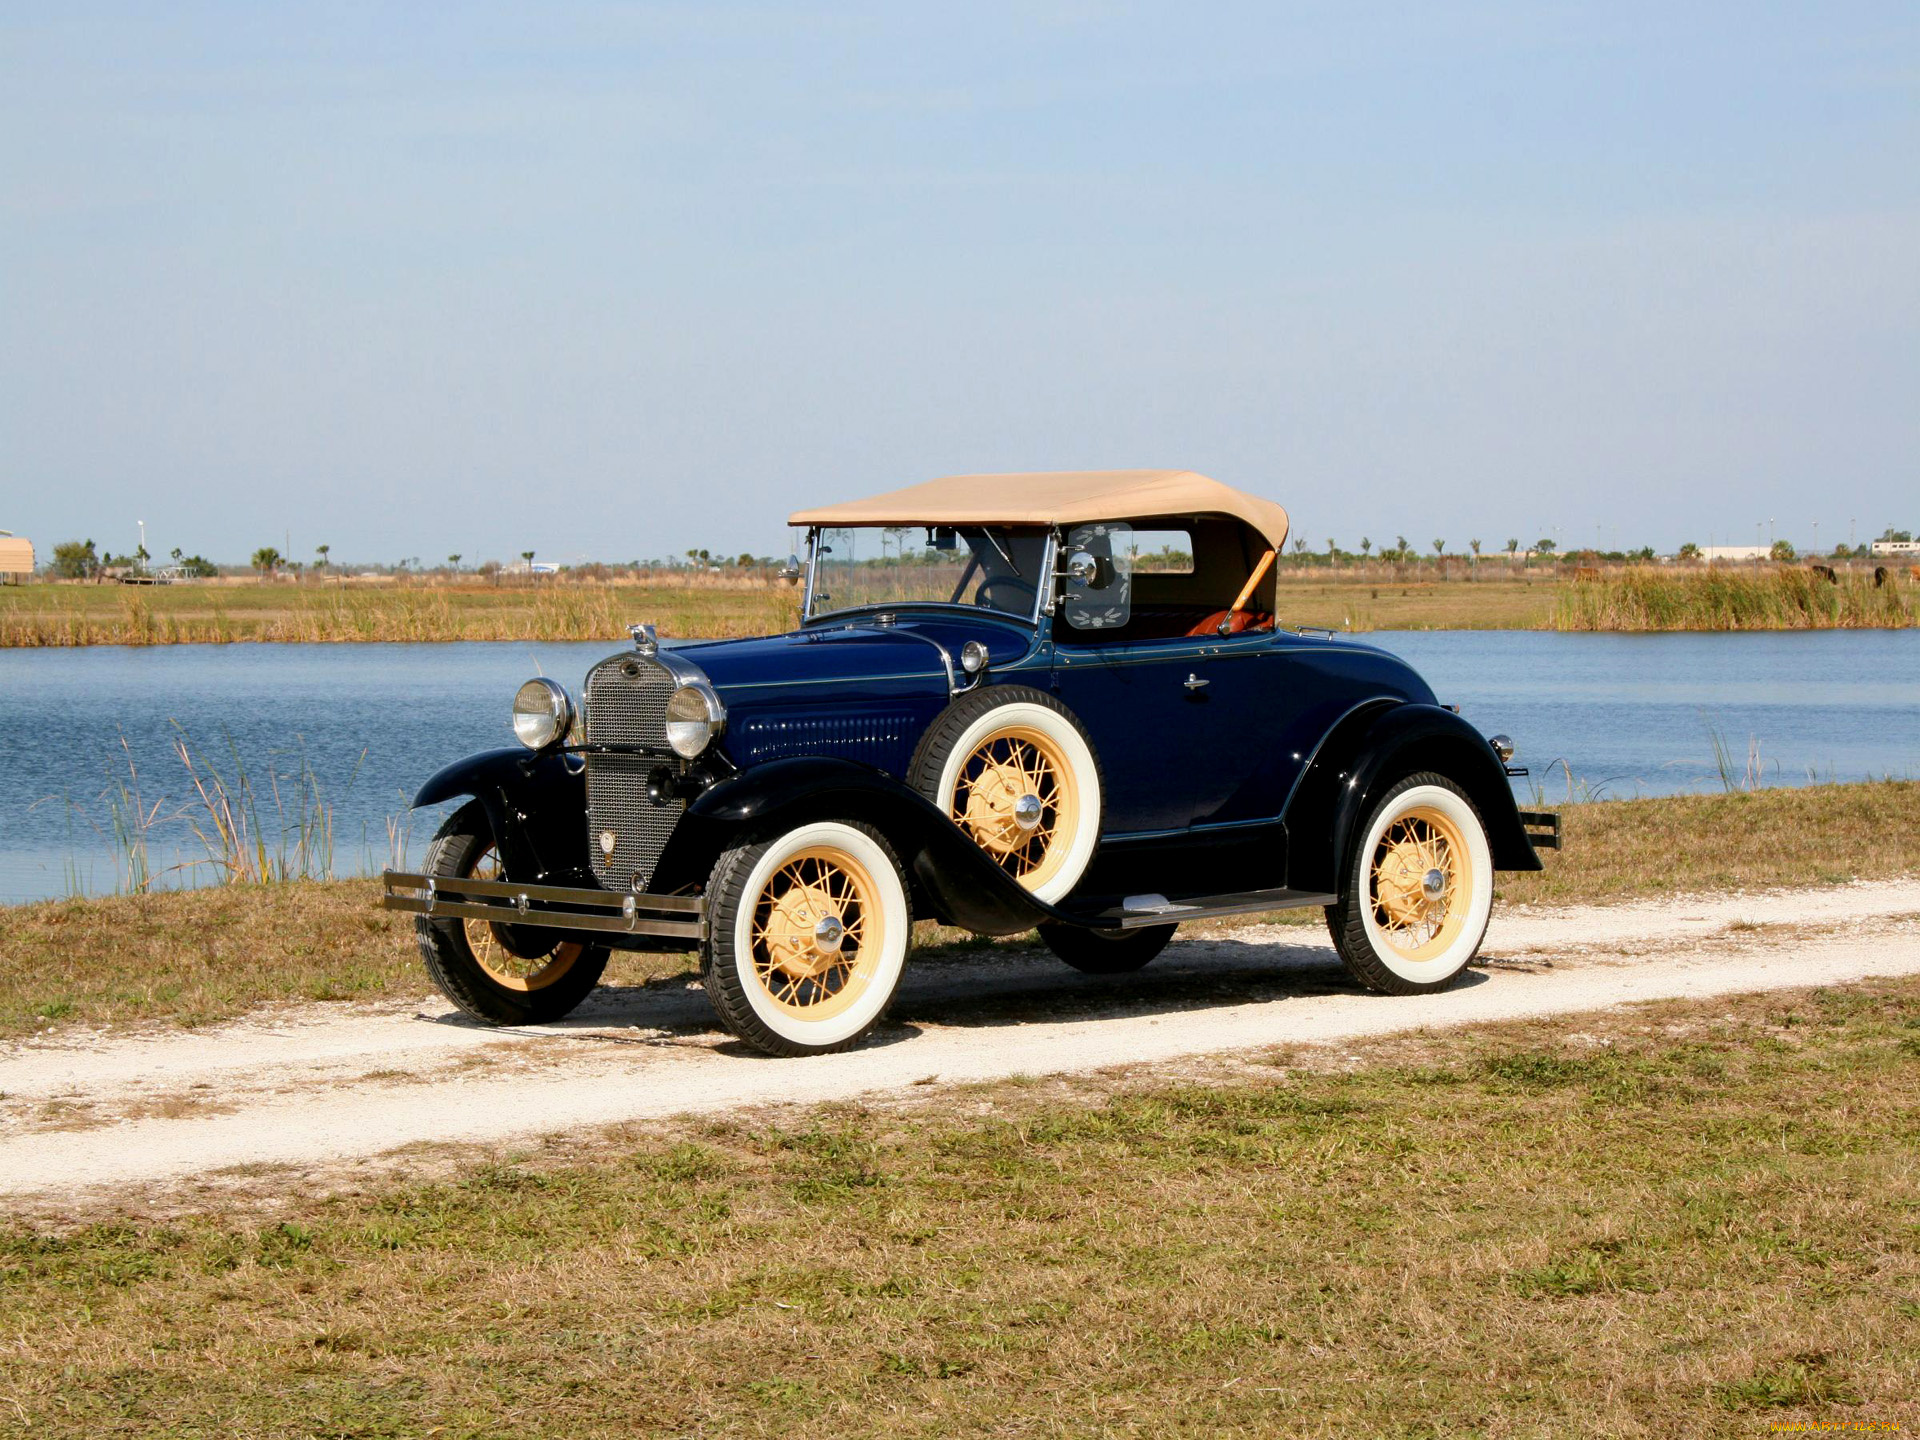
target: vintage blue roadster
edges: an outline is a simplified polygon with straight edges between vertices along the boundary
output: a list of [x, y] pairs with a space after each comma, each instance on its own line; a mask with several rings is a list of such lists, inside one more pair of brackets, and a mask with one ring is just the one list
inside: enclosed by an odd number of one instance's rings
[[1478, 734], [1392, 654], [1326, 633], [1277, 625], [1273, 563], [1288, 534], [1284, 509], [1188, 471], [1137, 471], [959, 476], [790, 517], [808, 536], [798, 630], [767, 638], [670, 644], [636, 624], [633, 646], [591, 667], [579, 702], [551, 679], [528, 680], [511, 706], [518, 747], [471, 756], [429, 779], [415, 805], [466, 799], [437, 832], [421, 873], [386, 872], [383, 904], [414, 913], [424, 962], [447, 997], [475, 1019], [499, 1025], [551, 1021], [571, 1011], [598, 982], [610, 949], [697, 948], [710, 1001], [728, 1030], [768, 1054], [813, 1054], [852, 1046], [881, 1020], [901, 978], [915, 916], [994, 936], [1033, 930], [1069, 966], [1106, 974], [1146, 965], [1185, 920], [1298, 906], [1323, 906], [1338, 954], [1360, 984], [1397, 995], [1447, 986], [1476, 954], [1491, 914], [1493, 871], [1539, 869], [1536, 849], [1558, 845], [1557, 816], [1516, 810], [1508, 740]]

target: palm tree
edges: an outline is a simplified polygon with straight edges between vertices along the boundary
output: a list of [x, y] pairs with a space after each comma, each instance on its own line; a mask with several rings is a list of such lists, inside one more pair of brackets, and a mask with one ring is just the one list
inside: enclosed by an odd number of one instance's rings
[[1372, 543], [1370, 539], [1364, 536], [1360, 542], [1360, 550], [1364, 558], [1370, 553], [1372, 547]]
[[1474, 557], [1477, 561], [1481, 553], [1482, 541], [1476, 538], [1469, 541], [1470, 547]]
[[1431, 543], [1436, 556], [1443, 556], [1446, 542], [1442, 539], [1435, 538]]
[[535, 551], [531, 549], [520, 553], [530, 572], [531, 570]]
[[449, 555], [448, 559], [450, 567], [456, 572], [460, 569], [461, 554], [456, 552]]
[[324, 568], [329, 564], [330, 544], [320, 544], [315, 547], [318, 558], [316, 568]]
[[1509, 538], [1506, 542], [1506, 551], [1510, 558], [1514, 555], [1518, 548], [1520, 541], [1516, 538]]
[[272, 575], [282, 562], [282, 557], [275, 547], [267, 546], [256, 550], [251, 557], [251, 566], [265, 575]]

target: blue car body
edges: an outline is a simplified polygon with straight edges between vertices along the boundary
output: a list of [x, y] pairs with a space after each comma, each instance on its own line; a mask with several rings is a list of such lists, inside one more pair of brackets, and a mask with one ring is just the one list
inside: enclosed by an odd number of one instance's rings
[[[1400, 657], [1352, 639], [1286, 630], [1108, 645], [1056, 644], [1054, 616], [1028, 623], [993, 612], [930, 607], [824, 617], [783, 635], [681, 644], [665, 652], [699, 669], [725, 704], [728, 722], [711, 753], [690, 764], [664, 751], [641, 757], [634, 774], [671, 771], [673, 827], [645, 890], [664, 894], [698, 889], [717, 855], [743, 833], [813, 813], [862, 818], [880, 826], [917, 880], [922, 912], [982, 933], [1012, 933], [1046, 921], [1098, 925], [1124, 896], [1145, 888], [1176, 900], [1263, 894], [1275, 904], [1324, 897], [1334, 888], [1344, 847], [1371, 797], [1400, 775], [1427, 768], [1450, 775], [1475, 798], [1501, 869], [1540, 868], [1500, 758]], [[953, 661], [974, 640], [988, 656], [972, 686], [1020, 686], [1056, 695], [1080, 720], [1101, 762], [1106, 803], [1097, 857], [1073, 895], [1051, 905], [1021, 891], [906, 781], [913, 750], [966, 682]], [[573, 755], [505, 749], [469, 758], [434, 776], [415, 799], [423, 805], [470, 793], [484, 801], [510, 872], [535, 883], [618, 889], [593, 865], [587, 784]], [[610, 764], [586, 746], [586, 765]]]
[[820, 1054], [858, 1042], [886, 1013], [908, 955], [915, 916], [991, 936], [1037, 929], [1046, 948], [1075, 969], [1112, 976], [1148, 963], [1189, 919], [1321, 905], [1337, 952], [1355, 980], [1382, 993], [1417, 993], [1450, 984], [1479, 950], [1493, 905], [1492, 871], [1540, 869], [1536, 848], [1558, 845], [1557, 818], [1515, 808], [1509, 741], [1478, 735], [1400, 658], [1347, 637], [1281, 625], [1276, 563], [1289, 529], [1281, 507], [1184, 470], [963, 476], [790, 517], [810, 534], [800, 625], [784, 635], [664, 644], [639, 624], [631, 645], [590, 667], [578, 699], [544, 676], [520, 686], [512, 710], [522, 749], [489, 751], [446, 767], [420, 790], [417, 805], [472, 797], [443, 822], [421, 873], [387, 871], [383, 904], [414, 913], [424, 961], [448, 999], [484, 1023], [537, 1023], [564, 1015], [597, 983], [609, 949], [698, 948], [708, 996], [724, 1026], [765, 1054]]

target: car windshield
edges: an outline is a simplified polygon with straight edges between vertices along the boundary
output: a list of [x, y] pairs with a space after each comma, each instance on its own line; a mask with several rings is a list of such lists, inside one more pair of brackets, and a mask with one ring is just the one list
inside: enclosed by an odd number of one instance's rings
[[819, 529], [806, 615], [808, 619], [864, 608], [947, 604], [982, 607], [1025, 619], [1034, 615], [1047, 535], [1046, 530], [963, 526], [889, 526]]

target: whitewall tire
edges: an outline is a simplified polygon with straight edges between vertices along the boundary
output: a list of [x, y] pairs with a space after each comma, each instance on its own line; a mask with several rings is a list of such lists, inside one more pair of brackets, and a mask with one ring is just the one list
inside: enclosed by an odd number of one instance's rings
[[1011, 876], [1038, 898], [1053, 904], [1066, 897], [1086, 872], [1098, 844], [1102, 812], [1102, 777], [1090, 742], [1069, 711], [1054, 697], [1021, 686], [994, 686], [962, 696], [928, 729], [909, 770], [914, 784]]
[[1385, 993], [1408, 994], [1438, 990], [1452, 983], [1478, 953], [1492, 913], [1493, 863], [1484, 825], [1467, 795], [1449, 779], [1435, 773], [1419, 773], [1398, 782], [1373, 808], [1348, 860], [1337, 905], [1327, 910], [1329, 928], [1344, 964], [1365, 986]]
[[911, 920], [907, 890], [896, 858], [878, 832], [855, 822], [819, 821], [723, 853], [709, 883], [709, 935], [702, 958], [708, 996], [723, 1024], [743, 1041], [771, 1055], [823, 1054], [854, 1045], [879, 1022], [897, 990], [910, 940]]

